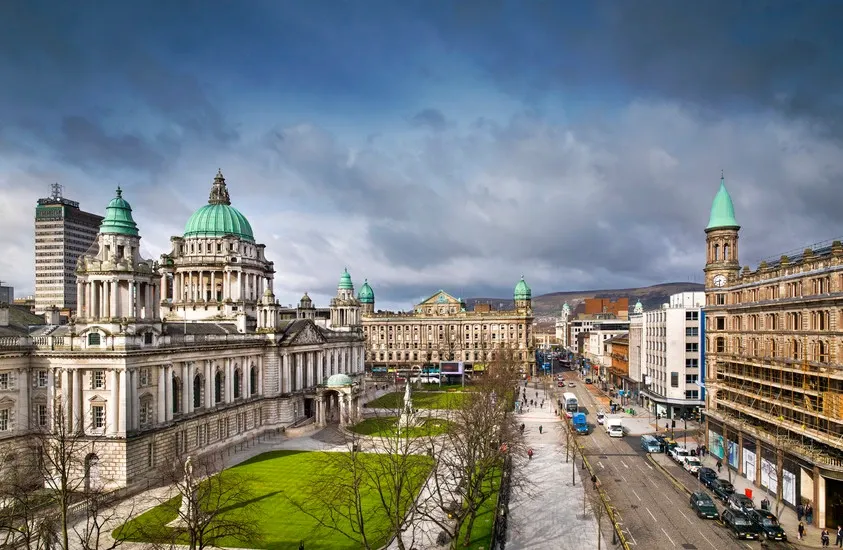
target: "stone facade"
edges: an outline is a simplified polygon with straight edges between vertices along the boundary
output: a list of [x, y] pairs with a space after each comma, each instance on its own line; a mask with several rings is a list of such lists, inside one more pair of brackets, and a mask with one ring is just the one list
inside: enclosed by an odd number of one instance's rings
[[367, 343], [366, 362], [374, 368], [407, 369], [445, 361], [462, 361], [478, 370], [493, 357], [494, 350], [506, 345], [513, 350], [525, 373], [535, 375], [533, 312], [528, 287], [526, 291], [516, 295], [515, 306], [513, 310], [494, 310], [487, 304], [475, 304], [473, 311], [468, 311], [464, 302], [441, 290], [415, 306], [413, 311], [404, 313], [386, 312], [374, 312], [373, 302], [368, 314], [364, 311], [362, 318], [363, 328]]
[[809, 500], [814, 505], [816, 527], [835, 526], [843, 522], [843, 432], [843, 347], [841, 343], [843, 316], [843, 244], [838, 241], [816, 245], [798, 253], [763, 262], [755, 269], [740, 267], [737, 243], [740, 228], [733, 219], [721, 213], [732, 211], [731, 199], [722, 184], [706, 232], [706, 438], [712, 453], [724, 458], [723, 463], [765, 490], [777, 495], [790, 507]]
[[[192, 224], [194, 235], [173, 238], [174, 250], [158, 263], [139, 257], [139, 238], [129, 205], [119, 194], [109, 205], [95, 247], [80, 259], [77, 268], [79, 314], [66, 325], [48, 325], [33, 331], [20, 327], [0, 326], [0, 454], [26, 443], [29, 433], [51, 433], [60, 421], [70, 434], [87, 442], [83, 476], [90, 482], [113, 488], [140, 483], [181, 456], [207, 454], [263, 432], [307, 421], [326, 422], [316, 415], [336, 400], [336, 393], [322, 389], [328, 378], [339, 373], [355, 377], [364, 371], [365, 344], [358, 307], [348, 301], [345, 281], [338, 292], [344, 314], [332, 316], [346, 324], [332, 326], [302, 317], [279, 306], [272, 292], [274, 270], [250, 235], [215, 234], [213, 225]], [[229, 198], [220, 173], [211, 192], [220, 205]]]

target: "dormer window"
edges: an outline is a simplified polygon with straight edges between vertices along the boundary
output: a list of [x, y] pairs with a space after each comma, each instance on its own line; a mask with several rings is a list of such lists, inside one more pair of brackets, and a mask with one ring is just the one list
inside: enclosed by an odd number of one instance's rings
[[88, 345], [91, 346], [97, 346], [101, 345], [101, 336], [98, 332], [93, 332], [88, 334]]
[[124, 258], [124, 246], [122, 245], [118, 245], [117, 248], [117, 255], [115, 259], [120, 260]]

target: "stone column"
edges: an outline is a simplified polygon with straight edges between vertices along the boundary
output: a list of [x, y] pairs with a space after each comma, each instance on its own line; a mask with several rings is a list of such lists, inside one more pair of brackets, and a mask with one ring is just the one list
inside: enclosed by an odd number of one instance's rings
[[106, 427], [106, 434], [109, 436], [116, 436], [118, 428], [118, 382], [116, 369], [109, 369], [107, 381], [109, 392], [109, 396], [107, 404]]
[[61, 383], [61, 416], [60, 421], [64, 422], [65, 429], [72, 430], [72, 391], [70, 374], [67, 369], [60, 369]]
[[49, 368], [47, 372], [47, 423], [46, 427], [50, 430], [54, 430], [54, 422], [56, 402], [56, 395], [55, 372], [53, 368]]
[[30, 414], [29, 409], [30, 406], [29, 393], [31, 383], [28, 369], [18, 369], [18, 398], [17, 402], [18, 412], [17, 420], [18, 432], [27, 432], [30, 427], [30, 423], [29, 418]]
[[261, 396], [263, 396], [263, 355], [259, 355], [257, 359], [257, 393]]
[[165, 365], [165, 387], [166, 417], [167, 421], [172, 421], [174, 413], [173, 388], [173, 369], [172, 365]]
[[161, 302], [160, 287], [153, 284], [152, 287], [153, 304], [152, 305], [152, 319], [156, 319], [160, 318], [160, 304]]
[[206, 359], [204, 368], [205, 384], [205, 407], [209, 409], [214, 406], [214, 373], [212, 367], [212, 361]]
[[134, 298], [134, 318], [139, 319], [141, 316], [141, 298], [142, 298], [140, 289], [140, 285], [138, 282], [134, 282], [135, 295]]
[[245, 389], [245, 397], [247, 398], [251, 397], [252, 393], [251, 380], [251, 365], [247, 356], [242, 360], [244, 361], [243, 374], [243, 384], [242, 384]]
[[157, 420], [159, 424], [163, 423], [167, 420], [166, 415], [166, 366], [162, 365], [159, 367], [158, 384], [158, 394], [157, 407], [158, 411]]
[[140, 426], [139, 405], [140, 405], [138, 395], [139, 371], [137, 370], [127, 371], [128, 383], [127, 389], [130, 413], [128, 416], [130, 423], [128, 430], [133, 431], [138, 430]]
[[224, 385], [225, 403], [231, 403], [233, 400], [233, 361], [228, 357], [225, 361], [225, 374]]
[[181, 364], [182, 390], [182, 414], [188, 414], [191, 410], [193, 401], [192, 398], [192, 393], [193, 387], [191, 373], [192, 369], [190, 363], [186, 362]]
[[79, 433], [84, 431], [84, 420], [85, 416], [82, 403], [82, 378], [80, 370], [74, 369], [72, 372], [73, 379], [72, 386], [72, 396], [73, 426], [72, 433]]
[[285, 393], [289, 391], [290, 377], [291, 376], [290, 369], [290, 359], [288, 354], [285, 351], [281, 357], [281, 371], [279, 379], [278, 389], [279, 393]]
[[162, 295], [165, 299], [167, 297], [168, 287], [168, 283], [167, 281], [168, 275], [167, 273], [163, 273], [161, 277], [160, 286]]
[[82, 313], [84, 306], [84, 284], [77, 282], [77, 304], [76, 313], [77, 317], [82, 317], [81, 313]]
[[237, 274], [237, 300], [242, 300], [243, 298], [243, 288], [242, 271], [238, 269]]
[[211, 301], [216, 301], [217, 296], [216, 295], [216, 272], [211, 270], [210, 277], [210, 287]]
[[119, 435], [125, 436], [127, 431], [127, 421], [129, 410], [127, 379], [127, 370], [124, 368], [119, 371], [119, 385], [118, 404], [119, 408], [118, 413], [118, 425], [117, 430]]

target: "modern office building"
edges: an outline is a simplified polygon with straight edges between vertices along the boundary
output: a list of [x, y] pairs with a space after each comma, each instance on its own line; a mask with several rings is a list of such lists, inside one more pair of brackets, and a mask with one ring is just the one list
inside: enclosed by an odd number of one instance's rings
[[76, 268], [79, 257], [88, 251], [96, 239], [103, 217], [81, 210], [78, 202], [70, 200], [62, 196], [62, 185], [52, 184], [52, 196], [38, 200], [35, 212], [35, 307], [36, 313], [43, 313], [51, 306], [63, 311], [67, 315], [77, 312]]
[[834, 527], [843, 523], [843, 378], [841, 337], [843, 322], [843, 243], [836, 241], [817, 244], [798, 253], [784, 254], [760, 263], [756, 270], [740, 266], [738, 250], [739, 229], [731, 199], [723, 180], [712, 204], [706, 235], [706, 322], [707, 390], [706, 433], [710, 452], [723, 458], [723, 463], [790, 506], [811, 501], [815, 510], [816, 527]]
[[642, 322], [641, 367], [644, 378], [644, 384], [641, 393], [644, 405], [649, 408], [654, 415], [669, 419], [696, 416], [704, 403], [701, 384], [705, 370], [704, 361], [704, 328], [702, 310], [705, 303], [705, 292], [684, 292], [670, 296], [669, 302], [658, 309], [644, 312]]
[[13, 287], [0, 284], [0, 303], [13, 304], [15, 299], [14, 296], [14, 289]]
[[525, 373], [535, 376], [535, 362], [531, 290], [522, 277], [514, 289], [514, 310], [494, 310], [490, 304], [477, 303], [470, 312], [464, 301], [440, 290], [414, 307], [412, 313], [374, 312], [374, 291], [366, 281], [357, 295], [362, 307], [362, 323], [367, 342], [366, 364], [373, 369], [409, 369], [435, 365], [442, 361], [460, 361], [477, 372], [494, 356], [495, 350], [505, 346], [512, 350], [516, 360], [520, 362]]

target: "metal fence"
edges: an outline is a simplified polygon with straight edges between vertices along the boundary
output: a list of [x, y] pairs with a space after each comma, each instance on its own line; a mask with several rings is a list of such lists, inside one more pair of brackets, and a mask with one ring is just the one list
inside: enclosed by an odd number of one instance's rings
[[504, 550], [506, 541], [508, 523], [509, 505], [511, 489], [511, 481], [512, 461], [511, 456], [507, 455], [505, 459], [501, 475], [499, 490], [498, 503], [492, 533], [491, 550]]

